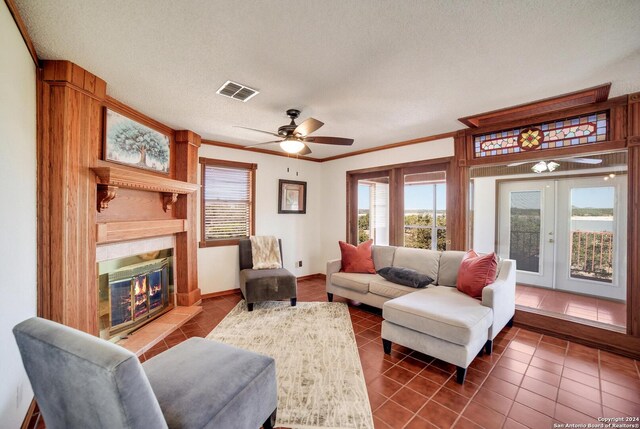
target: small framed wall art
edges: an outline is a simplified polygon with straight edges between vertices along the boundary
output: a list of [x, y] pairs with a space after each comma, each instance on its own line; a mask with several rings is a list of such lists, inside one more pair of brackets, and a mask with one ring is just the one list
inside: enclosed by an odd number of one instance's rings
[[280, 179], [279, 182], [278, 205], [278, 213], [284, 214], [288, 213], [299, 214], [306, 214], [306, 193], [307, 183], [300, 181], [293, 181]]
[[169, 136], [126, 117], [105, 107], [104, 120], [104, 160], [163, 173], [168, 174], [170, 163], [170, 140]]

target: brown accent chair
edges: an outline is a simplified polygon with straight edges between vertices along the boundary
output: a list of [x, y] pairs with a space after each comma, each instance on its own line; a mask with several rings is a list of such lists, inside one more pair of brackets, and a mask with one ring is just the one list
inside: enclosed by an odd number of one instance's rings
[[[253, 270], [253, 264], [251, 242], [248, 238], [239, 240], [240, 289], [247, 304], [248, 311], [252, 311], [254, 303], [265, 301], [282, 300], [289, 299], [292, 307], [296, 305], [297, 297], [297, 281], [295, 276], [284, 268]], [[283, 260], [281, 239], [278, 239], [279, 244], [281, 260]]]

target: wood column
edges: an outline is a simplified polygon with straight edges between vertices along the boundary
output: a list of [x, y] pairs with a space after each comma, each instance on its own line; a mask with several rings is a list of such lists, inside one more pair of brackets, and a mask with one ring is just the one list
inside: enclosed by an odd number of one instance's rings
[[464, 131], [458, 131], [454, 138], [454, 156], [450, 163], [447, 175], [447, 239], [449, 242], [447, 246], [447, 250], [466, 250], [468, 243], [467, 235], [468, 229], [467, 221], [468, 207], [469, 171], [466, 161], [466, 146], [465, 142], [466, 136]]
[[44, 61], [38, 80], [38, 212], [38, 315], [96, 335], [98, 331], [97, 318], [96, 255], [96, 208], [96, 186], [95, 177], [91, 169], [101, 149], [102, 103], [106, 94], [106, 82], [69, 61]]
[[627, 125], [628, 133], [627, 141], [628, 153], [628, 203], [627, 247], [627, 331], [629, 335], [640, 336], [640, 268], [639, 264], [640, 258], [640, 92], [628, 95], [628, 121]]
[[[199, 191], [190, 194], [179, 196], [175, 205], [176, 217], [186, 220], [187, 226], [186, 231], [176, 235], [176, 269], [178, 281], [177, 288], [177, 304], [183, 306], [190, 306], [201, 300], [201, 292], [198, 287], [197, 254], [198, 245], [197, 240], [197, 198], [199, 198]], [[176, 131], [175, 137], [176, 145], [176, 180], [197, 184], [198, 178], [198, 150], [201, 144], [201, 139], [199, 135], [187, 130]]]

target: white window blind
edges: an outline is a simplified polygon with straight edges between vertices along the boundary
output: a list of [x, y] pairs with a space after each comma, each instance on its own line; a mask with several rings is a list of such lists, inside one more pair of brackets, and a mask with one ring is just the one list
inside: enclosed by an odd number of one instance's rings
[[204, 164], [204, 187], [203, 191], [204, 217], [204, 240], [212, 240], [229, 239], [250, 236], [252, 198], [251, 191], [251, 178], [252, 170], [248, 169], [208, 165]]
[[374, 183], [372, 187], [373, 193], [371, 200], [373, 201], [372, 208], [373, 216], [371, 217], [372, 227], [374, 234], [374, 243], [378, 245], [389, 245], [389, 183]]

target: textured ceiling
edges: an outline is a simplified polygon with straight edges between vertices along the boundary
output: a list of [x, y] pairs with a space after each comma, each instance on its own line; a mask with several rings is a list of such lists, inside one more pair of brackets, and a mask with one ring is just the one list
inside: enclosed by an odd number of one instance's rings
[[[274, 131], [286, 122], [285, 109], [301, 108], [301, 119], [311, 116], [326, 123], [316, 134], [355, 138], [352, 148], [310, 145], [314, 156], [324, 157], [463, 128], [456, 118], [573, 91], [612, 81], [611, 96], [640, 90], [640, 33], [636, 24], [640, 13], [640, 0], [550, 1], [303, 0], [299, 1], [191, 0], [98, 1], [94, 0], [15, 0], [41, 59], [68, 59], [107, 81], [109, 95], [176, 129], [190, 129], [209, 139], [246, 145], [269, 140], [268, 136], [232, 127], [237, 125]], [[256, 88], [261, 92], [246, 104], [214, 94], [228, 79]]]

